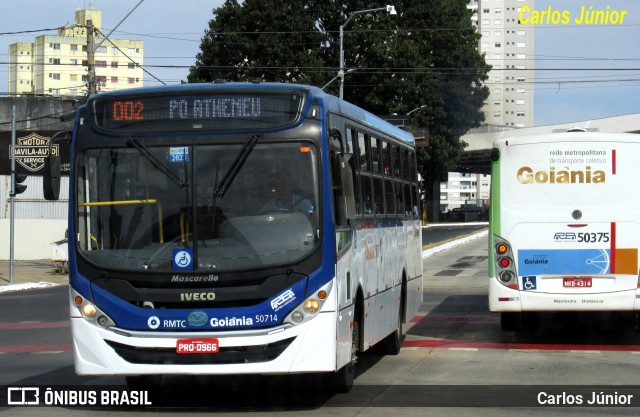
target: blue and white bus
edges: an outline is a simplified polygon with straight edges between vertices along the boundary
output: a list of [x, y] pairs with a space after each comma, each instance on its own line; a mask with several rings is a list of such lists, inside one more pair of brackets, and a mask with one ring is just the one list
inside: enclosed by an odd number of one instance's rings
[[[414, 136], [355, 106], [313, 87], [292, 84], [220, 83], [125, 90], [95, 95], [77, 111], [71, 142], [69, 257], [71, 319], [76, 373], [83, 375], [123, 375], [131, 385], [158, 381], [158, 376], [177, 374], [271, 374], [322, 373], [344, 390], [352, 386], [358, 354], [377, 344], [390, 354], [398, 354], [402, 339], [402, 325], [415, 314], [422, 301], [421, 230]], [[48, 163], [53, 175], [45, 180], [45, 196], [55, 198], [58, 190], [55, 158]], [[277, 198], [284, 198], [285, 203], [271, 204]]]

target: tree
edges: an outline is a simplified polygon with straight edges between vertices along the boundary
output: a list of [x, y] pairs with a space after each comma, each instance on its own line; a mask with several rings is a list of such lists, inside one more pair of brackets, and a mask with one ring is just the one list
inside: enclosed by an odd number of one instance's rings
[[[471, 11], [467, 9], [468, 0], [392, 0], [399, 15], [391, 16], [383, 11], [357, 15], [344, 30], [345, 69], [356, 69], [345, 76], [345, 99], [376, 114], [406, 114], [416, 109], [411, 115], [413, 125], [427, 128], [429, 132], [429, 146], [421, 149], [418, 156], [419, 170], [425, 179], [437, 179], [439, 173], [453, 168], [465, 145], [459, 138], [470, 128], [477, 126], [484, 120], [481, 108], [489, 90], [481, 84], [486, 80], [489, 67], [477, 50], [479, 36], [471, 21]], [[385, 6], [365, 0], [330, 1], [324, 0], [309, 0], [286, 2], [270, 0], [246, 0], [241, 4], [236, 0], [228, 0], [216, 10], [202, 41], [200, 54], [190, 72], [189, 81], [210, 81], [220, 78], [227, 80], [255, 80], [294, 82], [323, 86], [337, 74], [339, 63], [339, 28], [354, 12]], [[327, 87], [328, 92], [338, 93], [338, 82]]]
[[209, 82], [219, 79], [230, 81], [263, 81], [284, 82], [317, 85], [328, 77], [330, 70], [324, 68], [324, 63], [318, 51], [321, 47], [324, 37], [317, 29], [314, 19], [304, 2], [295, 1], [285, 2], [274, 0], [246, 0], [241, 4], [236, 0], [226, 0], [222, 6], [214, 10], [215, 18], [211, 20], [201, 43], [201, 51], [196, 58], [196, 65], [191, 68], [188, 78], [189, 82]]

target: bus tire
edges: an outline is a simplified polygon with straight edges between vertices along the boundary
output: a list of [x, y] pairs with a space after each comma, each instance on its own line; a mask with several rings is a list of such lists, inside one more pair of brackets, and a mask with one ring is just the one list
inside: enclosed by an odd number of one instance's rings
[[359, 322], [356, 317], [353, 323], [352, 330], [351, 357], [351, 361], [337, 371], [327, 375], [327, 382], [332, 391], [339, 393], [346, 393], [351, 390], [355, 379], [357, 358], [357, 354], [359, 350], [360, 338], [360, 333]]
[[388, 355], [397, 355], [400, 353], [403, 336], [402, 330], [403, 314], [403, 307], [400, 303], [398, 314], [397, 325], [395, 330], [390, 334], [383, 339], [380, 343], [380, 347], [383, 354]]
[[521, 324], [521, 313], [517, 312], [501, 312], [501, 326], [502, 330], [507, 331], [515, 331], [519, 329]]

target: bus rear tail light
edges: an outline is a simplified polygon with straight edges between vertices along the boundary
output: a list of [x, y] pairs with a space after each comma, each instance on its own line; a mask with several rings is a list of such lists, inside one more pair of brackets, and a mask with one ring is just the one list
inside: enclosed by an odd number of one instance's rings
[[498, 255], [502, 255], [506, 254], [509, 249], [509, 246], [505, 243], [498, 243], [496, 246], [496, 252]]
[[513, 259], [513, 253], [510, 244], [504, 239], [494, 235], [493, 237], [494, 241], [494, 257], [496, 260], [496, 276], [501, 284], [509, 288], [518, 289], [517, 277], [517, 273]]

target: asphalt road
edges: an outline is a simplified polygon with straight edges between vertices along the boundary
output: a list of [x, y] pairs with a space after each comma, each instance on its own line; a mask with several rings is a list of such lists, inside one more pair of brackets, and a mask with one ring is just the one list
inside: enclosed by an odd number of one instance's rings
[[[372, 353], [361, 356], [355, 388], [349, 394], [334, 394], [314, 386], [314, 380], [303, 377], [288, 379], [273, 377], [239, 378], [174, 378], [159, 394], [166, 398], [183, 398], [170, 407], [157, 408], [163, 415], [201, 415], [214, 411], [219, 415], [277, 415], [386, 416], [505, 416], [574, 415], [579, 416], [638, 415], [638, 408], [599, 408], [586, 403], [594, 395], [605, 394], [620, 399], [632, 397], [635, 406], [640, 406], [640, 338], [626, 318], [604, 313], [588, 315], [539, 315], [536, 324], [518, 332], [502, 332], [498, 316], [487, 311], [486, 236], [424, 257], [424, 302], [415, 318], [404, 326], [405, 338], [401, 352], [396, 356], [382, 356]], [[80, 377], [74, 374], [67, 318], [67, 286], [53, 288], [0, 296], [0, 385], [54, 387], [76, 385], [86, 389], [124, 384], [124, 378]], [[34, 416], [102, 415], [107, 412], [129, 416], [146, 414], [152, 410], [117, 407], [31, 407], [18, 406], [4, 410], [11, 416]], [[582, 407], [558, 408], [554, 400], [583, 400]]]

